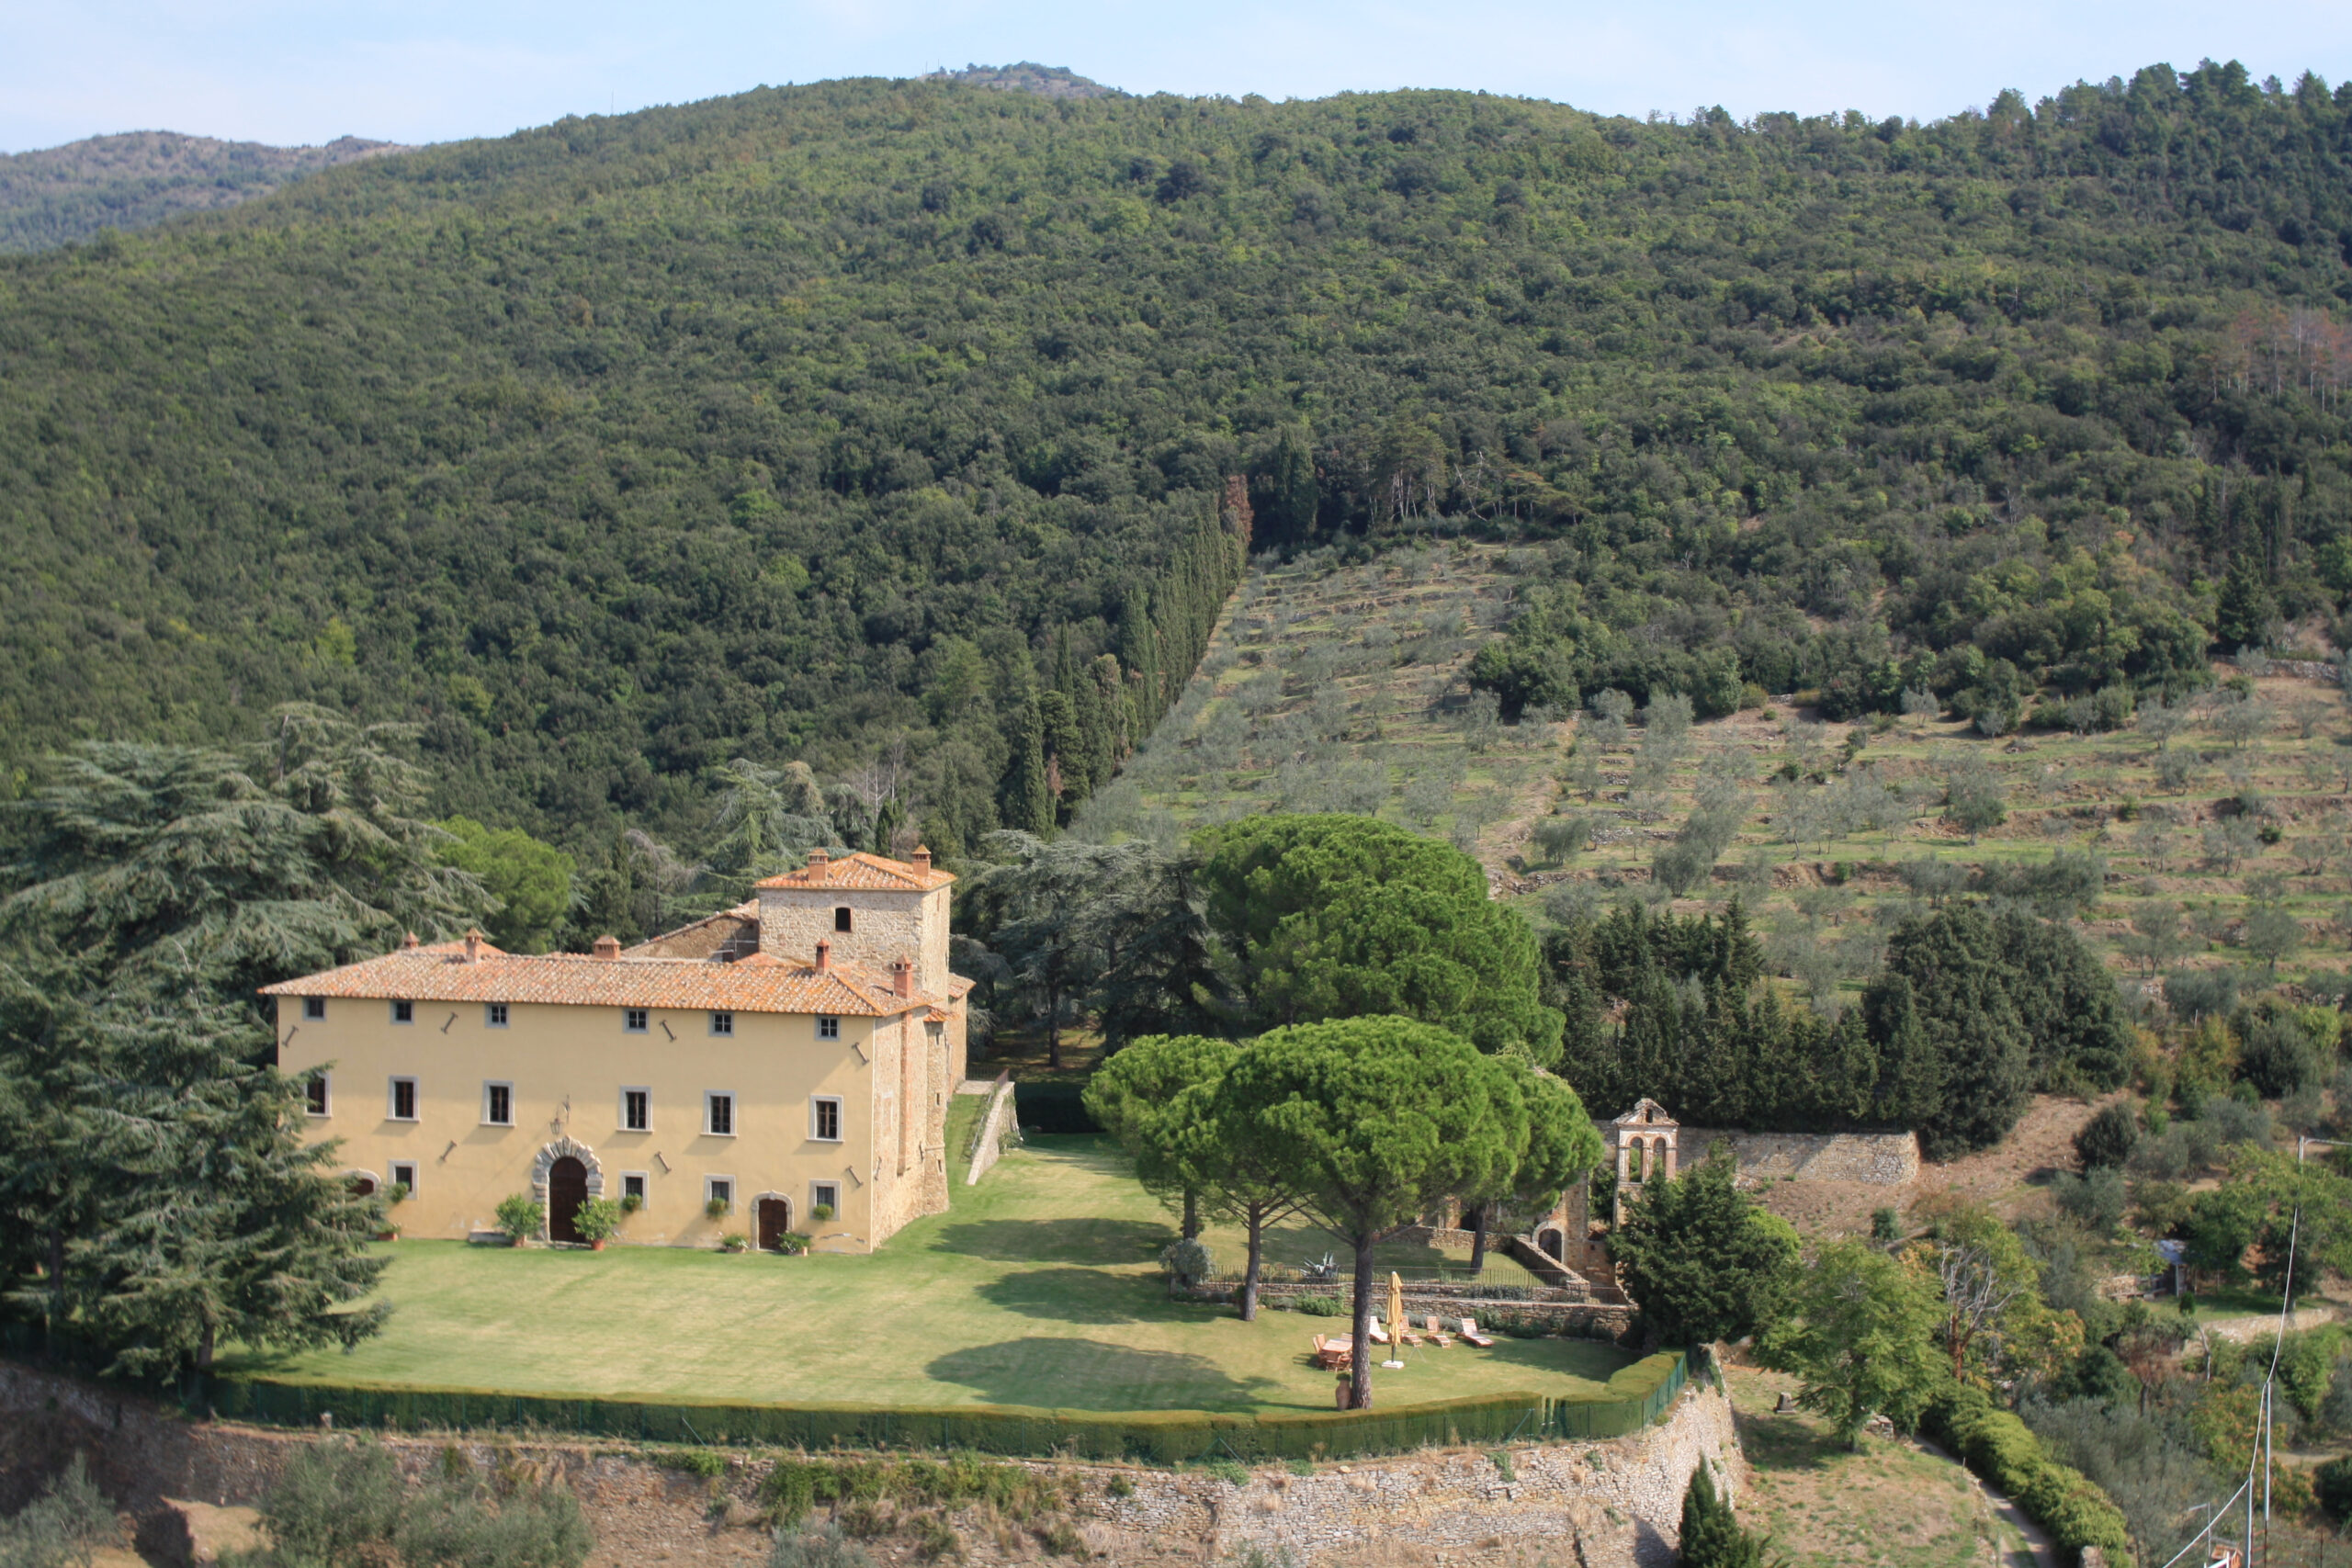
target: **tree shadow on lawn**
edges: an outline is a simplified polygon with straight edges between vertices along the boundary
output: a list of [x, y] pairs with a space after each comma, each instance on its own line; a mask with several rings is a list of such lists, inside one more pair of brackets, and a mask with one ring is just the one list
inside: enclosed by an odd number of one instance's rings
[[955, 1224], [943, 1227], [930, 1249], [995, 1261], [1023, 1263], [1064, 1260], [1098, 1264], [1118, 1264], [1150, 1261], [1177, 1235], [1173, 1228], [1164, 1224], [1123, 1219], [1076, 1217], [1048, 1220], [1001, 1219]]
[[1012, 1272], [978, 1288], [976, 1294], [993, 1304], [1020, 1314], [1046, 1320], [1080, 1324], [1118, 1324], [1140, 1322], [1193, 1322], [1208, 1316], [1232, 1315], [1233, 1308], [1222, 1304], [1170, 1301], [1160, 1276], [1114, 1273], [1102, 1269], [1066, 1267]]
[[1166, 1409], [1229, 1409], [1251, 1406], [1282, 1386], [1271, 1378], [1234, 1379], [1207, 1357], [1154, 1350], [1095, 1340], [1033, 1337], [956, 1350], [935, 1359], [924, 1370], [934, 1380], [974, 1390], [992, 1404], [1108, 1411]]

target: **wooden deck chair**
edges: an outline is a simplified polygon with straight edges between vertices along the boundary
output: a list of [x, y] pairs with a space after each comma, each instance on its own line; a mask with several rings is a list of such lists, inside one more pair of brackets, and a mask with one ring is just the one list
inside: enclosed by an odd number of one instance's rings
[[1375, 1314], [1368, 1318], [1368, 1337], [1373, 1343], [1385, 1346], [1391, 1343], [1390, 1336], [1382, 1328], [1380, 1319]]
[[1475, 1319], [1465, 1317], [1461, 1320], [1461, 1337], [1469, 1343], [1482, 1348], [1490, 1348], [1496, 1344], [1495, 1339], [1479, 1332]]
[[1398, 1341], [1406, 1347], [1419, 1348], [1423, 1343], [1422, 1336], [1413, 1327], [1409, 1315], [1401, 1320], [1396, 1327], [1396, 1336]]
[[1440, 1317], [1433, 1314], [1427, 1316], [1428, 1337], [1432, 1344], [1439, 1348], [1449, 1348], [1453, 1342], [1453, 1337], [1442, 1330]]

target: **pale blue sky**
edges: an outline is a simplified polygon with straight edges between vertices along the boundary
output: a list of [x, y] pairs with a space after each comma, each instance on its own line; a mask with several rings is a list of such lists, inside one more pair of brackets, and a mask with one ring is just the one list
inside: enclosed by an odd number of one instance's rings
[[2163, 59], [2185, 70], [2205, 56], [2242, 59], [2257, 76], [2315, 70], [2333, 84], [2352, 73], [2352, 5], [2340, 0], [2257, 0], [2233, 5], [2153, 0], [1975, 0], [1923, 6], [1841, 0], [1679, 0], [1650, 5], [1470, 0], [1407, 6], [1388, 0], [1204, 0], [1144, 5], [1098, 0], [695, 0], [655, 6], [579, 0], [0, 0], [0, 150], [21, 151], [112, 130], [159, 129], [284, 143], [322, 141], [345, 132], [415, 142], [501, 133], [562, 117], [703, 98], [761, 85], [1036, 59], [1134, 91], [1296, 96], [1410, 85], [1491, 89], [1634, 115], [1719, 103], [1743, 118], [1762, 110], [1860, 110], [1930, 118], [1985, 102], [2005, 85], [2036, 96], [2075, 78], [2099, 79]]

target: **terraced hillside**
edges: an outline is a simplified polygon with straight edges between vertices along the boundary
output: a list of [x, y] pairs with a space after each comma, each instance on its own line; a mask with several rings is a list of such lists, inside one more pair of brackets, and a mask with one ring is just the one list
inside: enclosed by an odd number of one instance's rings
[[1272, 809], [1363, 810], [1451, 838], [1487, 864], [1499, 893], [1549, 921], [1591, 914], [1625, 897], [1690, 912], [1737, 899], [1765, 929], [1773, 966], [1826, 1008], [1876, 967], [1895, 925], [1957, 893], [1986, 893], [2075, 920], [2136, 995], [2160, 1001], [2165, 988], [2301, 977], [2312, 989], [2341, 983], [2352, 919], [2352, 733], [2335, 665], [2263, 660], [2216, 663], [2212, 689], [2172, 705], [2153, 699], [2106, 730], [2093, 710], [2073, 714], [2082, 728], [2032, 728], [1988, 738], [1979, 725], [1926, 712], [1826, 725], [1804, 694], [1781, 694], [1717, 720], [1679, 720], [1670, 696], [1653, 715], [1596, 694], [1581, 713], [1499, 722], [1494, 697], [1470, 686], [1468, 660], [1512, 615], [1515, 592], [1540, 552], [1435, 539], [1351, 565], [1328, 552], [1254, 571], [1220, 624], [1200, 671], [1125, 773], [1080, 814], [1081, 832], [1166, 840], [1234, 816]]

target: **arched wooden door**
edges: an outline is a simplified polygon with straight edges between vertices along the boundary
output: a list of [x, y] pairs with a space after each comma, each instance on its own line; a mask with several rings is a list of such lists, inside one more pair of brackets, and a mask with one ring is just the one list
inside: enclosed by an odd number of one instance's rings
[[790, 1205], [787, 1200], [771, 1197], [759, 1199], [756, 1207], [757, 1246], [763, 1250], [774, 1250], [781, 1246], [784, 1235], [790, 1230]]
[[1556, 1261], [1564, 1260], [1564, 1238], [1562, 1233], [1555, 1228], [1546, 1228], [1538, 1235], [1538, 1246], [1543, 1252]]
[[373, 1196], [377, 1190], [377, 1184], [372, 1177], [362, 1175], [356, 1175], [350, 1178], [350, 1189], [354, 1196], [362, 1198]]
[[564, 1156], [551, 1163], [548, 1178], [548, 1218], [550, 1241], [577, 1244], [582, 1239], [575, 1226], [576, 1213], [587, 1198], [587, 1174], [583, 1163], [575, 1157]]

